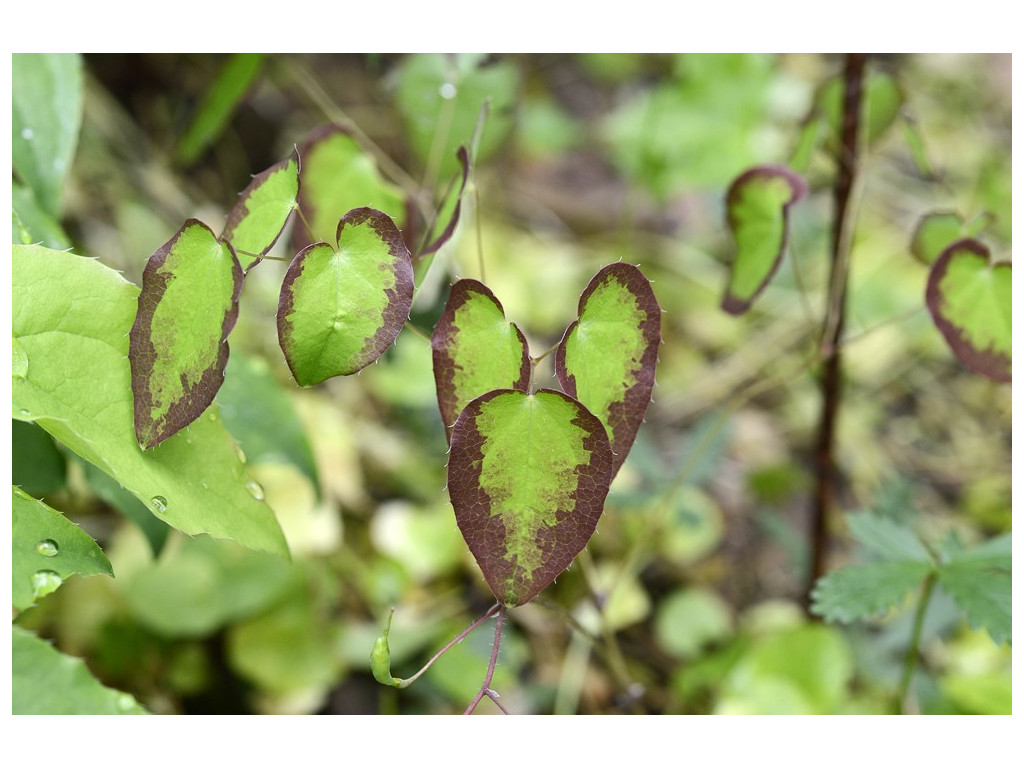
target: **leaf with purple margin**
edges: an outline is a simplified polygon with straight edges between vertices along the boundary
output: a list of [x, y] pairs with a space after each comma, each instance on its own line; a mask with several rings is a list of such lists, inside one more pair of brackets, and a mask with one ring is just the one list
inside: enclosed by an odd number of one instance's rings
[[493, 389], [516, 389], [526, 392], [530, 381], [531, 366], [527, 341], [517, 326], [506, 320], [502, 306], [487, 287], [476, 280], [462, 279], [453, 285], [445, 308], [435, 327], [431, 340], [434, 373], [438, 402], [448, 438], [459, 414], [471, 400]]
[[299, 188], [299, 165], [296, 157], [290, 157], [277, 163], [254, 177], [251, 182], [241, 194], [237, 203], [228, 216], [221, 240], [229, 241], [234, 249], [244, 270], [248, 270], [260, 262], [260, 258], [268, 253], [277, 241], [295, 209]]
[[518, 390], [503, 389], [489, 392], [467, 404], [453, 428], [448, 471], [448, 487], [457, 523], [493, 594], [505, 605], [514, 606], [528, 602], [565, 570], [594, 534], [612, 478], [612, 453], [603, 425], [581, 403], [558, 391], [541, 390], [532, 396]]
[[598, 272], [581, 295], [578, 311], [579, 317], [567, 329], [557, 350], [555, 364], [557, 376], [563, 391], [577, 399], [601, 420], [608, 433], [614, 455], [613, 475], [618, 471], [630, 450], [651, 400], [661, 333], [661, 310], [649, 282], [638, 268], [625, 263], [616, 263], [605, 267]]
[[926, 303], [936, 325], [961, 363], [971, 370], [999, 382], [1011, 382], [1012, 340], [1012, 285], [1011, 266], [1009, 262], [991, 263], [988, 249], [976, 239], [961, 239], [951, 244], [932, 265], [926, 290]]
[[243, 276], [241, 267], [230, 244], [220, 242], [206, 224], [190, 218], [170, 240], [150, 257], [144, 270], [136, 317], [130, 333], [129, 359], [131, 365], [135, 428], [138, 441], [143, 448], [152, 448], [197, 419], [212, 402], [223, 381], [229, 350], [226, 340], [236, 321]]
[[413, 272], [410, 253], [392, 219], [380, 211], [369, 208], [358, 208], [348, 212], [337, 225], [336, 248], [326, 243], [314, 243], [298, 253], [285, 274], [280, 297], [277, 319], [279, 342], [295, 380], [302, 386], [312, 386], [334, 376], [352, 374], [378, 359], [395, 341], [409, 315], [413, 293]]
[[722, 303], [722, 309], [734, 315], [744, 314], [768, 284], [780, 265], [788, 241], [789, 223], [788, 218], [789, 208], [806, 194], [806, 183], [800, 176], [785, 166], [763, 165], [749, 169], [734, 180], [727, 194], [726, 204], [728, 224], [736, 242], [736, 251], [731, 268], [729, 282]]
[[433, 254], [449, 241], [453, 234], [460, 218], [462, 198], [468, 182], [470, 167], [468, 149], [464, 145], [459, 147], [456, 155], [461, 167], [461, 181], [457, 190], [453, 189], [446, 197], [439, 211], [435, 222], [428, 235], [434, 238], [424, 248], [417, 253], [417, 259]]

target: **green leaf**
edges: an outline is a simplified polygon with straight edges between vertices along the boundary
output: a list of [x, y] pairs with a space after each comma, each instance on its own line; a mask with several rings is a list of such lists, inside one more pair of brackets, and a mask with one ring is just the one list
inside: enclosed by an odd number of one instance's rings
[[308, 436], [292, 400], [272, 373], [269, 364], [263, 358], [244, 355], [235, 350], [228, 363], [224, 383], [216, 397], [221, 417], [229, 432], [233, 435], [252, 464], [290, 463], [308, 477], [315, 489], [319, 489], [319, 479], [316, 463]]
[[471, 400], [493, 389], [516, 389], [526, 392], [529, 386], [531, 370], [528, 343], [519, 328], [505, 318], [503, 307], [486, 286], [476, 280], [464, 279], [453, 284], [446, 306], [435, 327], [431, 340], [433, 367], [438, 402], [447, 437], [450, 441], [452, 427], [461, 411]]
[[778, 270], [788, 241], [789, 227], [789, 208], [806, 194], [807, 187], [803, 179], [786, 167], [765, 165], [749, 169], [735, 179], [729, 189], [726, 202], [728, 224], [736, 243], [736, 251], [731, 268], [730, 278], [721, 308], [735, 316], [747, 311]]
[[940, 583], [966, 615], [969, 623], [974, 629], [985, 628], [997, 644], [1011, 641], [1012, 633], [1011, 534], [1007, 533], [982, 545], [963, 552], [941, 566], [938, 573]]
[[23, 244], [39, 244], [56, 249], [66, 249], [71, 247], [71, 243], [56, 218], [42, 209], [30, 188], [15, 181], [12, 184], [12, 210], [17, 222], [14, 232], [13, 242], [19, 242]]
[[[899, 116], [905, 100], [901, 89], [894, 77], [884, 72], [872, 72], [867, 75], [862, 106], [862, 114], [864, 137], [868, 146], [872, 146], [878, 142], [895, 122]], [[818, 91], [815, 106], [816, 111], [824, 117], [828, 125], [827, 146], [833, 154], [837, 151], [844, 82], [843, 77], [835, 77], [826, 82]]]
[[586, 545], [597, 525], [609, 487], [613, 458], [605, 431], [599, 420], [577, 401], [558, 391], [542, 390], [533, 395], [510, 389], [489, 392], [467, 404], [453, 428], [448, 469], [448, 487], [457, 523], [493, 594], [508, 607], [526, 603], [554, 580]]
[[12, 58], [12, 155], [14, 175], [31, 188], [41, 210], [53, 220], [58, 220], [61, 210], [61, 192], [74, 155], [82, 114], [82, 68], [80, 55], [71, 53], [13, 53]]
[[920, 586], [933, 567], [928, 563], [917, 561], [896, 561], [892, 562], [874, 562], [862, 565], [846, 567], [828, 574], [818, 581], [812, 593], [812, 612], [830, 621], [846, 623], [876, 616], [902, 604], [909, 593]]
[[406, 203], [403, 191], [383, 178], [374, 160], [343, 127], [333, 125], [326, 125], [312, 131], [299, 150], [301, 168], [298, 202], [311, 231], [306, 232], [304, 227], [295, 227], [292, 244], [297, 250], [313, 242], [329, 242], [335, 237], [339, 219], [350, 210], [367, 205], [383, 212], [400, 222], [406, 218]]
[[285, 275], [277, 315], [280, 344], [295, 380], [302, 386], [312, 386], [334, 376], [352, 374], [378, 359], [395, 341], [409, 315], [413, 292], [413, 274], [410, 253], [393, 221], [384, 213], [367, 207], [349, 211], [338, 224], [335, 249], [325, 243], [316, 243], [304, 249], [294, 258]]
[[213, 143], [229, 122], [234, 112], [260, 75], [265, 54], [255, 53], [237, 53], [231, 55], [219, 72], [200, 104], [193, 120], [179, 142], [176, 152], [176, 160], [184, 165], [195, 161], [206, 147]]
[[603, 267], [592, 279], [581, 295], [578, 307], [578, 319], [567, 328], [557, 350], [555, 364], [557, 376], [563, 391], [575, 398], [600, 419], [608, 434], [613, 452], [613, 476], [625, 461], [650, 403], [661, 336], [661, 310], [649, 282], [636, 267], [622, 262]]
[[512, 129], [516, 95], [519, 85], [519, 70], [509, 62], [481, 64], [482, 56], [468, 53], [450, 55], [433, 53], [416, 53], [408, 56], [401, 62], [396, 73], [398, 84], [395, 99], [413, 149], [428, 166], [440, 162], [437, 173], [443, 176], [456, 171], [456, 151], [460, 144], [468, 144], [474, 133], [482, 104], [489, 103], [490, 118], [481, 135], [475, 159], [483, 159], [492, 155], [501, 145]]
[[51, 644], [16, 625], [12, 627], [12, 660], [11, 675], [12, 713], [16, 715], [62, 715], [79, 714], [102, 715], [148, 714], [131, 695], [108, 688], [95, 679], [81, 660], [60, 653]]
[[242, 548], [229, 542], [202, 536], [177, 541], [178, 547], [171, 548], [152, 566], [135, 574], [125, 592], [128, 607], [141, 624], [162, 636], [170, 638], [203, 637], [230, 623], [255, 616], [279, 601], [294, 582], [294, 567], [279, 557]]
[[220, 240], [230, 242], [244, 270], [249, 270], [260, 261], [260, 257], [266, 255], [278, 240], [296, 207], [299, 190], [299, 169], [297, 157], [293, 157], [281, 161], [257, 175], [241, 194], [238, 202], [229, 214]]
[[287, 555], [287, 543], [271, 510], [247, 488], [247, 477], [235, 443], [220, 421], [216, 406], [181, 433], [151, 451], [141, 451], [134, 434], [128, 333], [136, 312], [137, 288], [98, 261], [41, 247], [14, 245], [13, 250], [13, 334], [25, 356], [24, 370], [12, 378], [14, 418], [35, 422], [71, 450], [104, 471], [141, 500], [159, 519], [188, 534], [207, 532], [216, 537], [231, 538], [248, 547]]
[[926, 302], [935, 323], [956, 356], [968, 369], [999, 382], [1011, 382], [1012, 334], [1012, 285], [1011, 266], [1010, 262], [990, 263], [989, 251], [981, 242], [971, 239], [962, 239], [951, 244], [932, 265], [926, 291]]
[[212, 402], [223, 381], [229, 350], [226, 340], [236, 321], [243, 276], [239, 263], [230, 245], [219, 241], [210, 229], [199, 220], [189, 219], [170, 240], [150, 257], [145, 268], [136, 318], [130, 333], [129, 359], [131, 364], [136, 437], [145, 449], [153, 448], [200, 417]]
[[427, 243], [422, 249], [417, 252], [417, 259], [436, 253], [453, 235], [460, 217], [462, 198], [468, 182], [470, 167], [469, 153], [464, 144], [458, 150], [456, 155], [461, 167], [461, 182], [457, 189], [452, 189], [446, 197], [428, 234]]
[[910, 248], [913, 255], [924, 264], [932, 265], [946, 248], [962, 238], [974, 237], [981, 233], [991, 220], [988, 214], [979, 216], [969, 223], [965, 222], [959, 214], [954, 212], [932, 212], [924, 216], [919, 220], [913, 236]]
[[929, 564], [933, 562], [930, 553], [917, 536], [910, 528], [891, 519], [874, 513], [866, 512], [847, 514], [846, 519], [852, 536], [872, 554], [886, 560], [907, 561], [918, 561]]
[[733, 619], [729, 606], [713, 591], [698, 587], [678, 589], [670, 594], [659, 607], [654, 626], [657, 642], [665, 651], [676, 657], [689, 658], [696, 656], [710, 644], [727, 639], [733, 632]]
[[133, 523], [141, 530], [154, 554], [160, 554], [167, 540], [171, 529], [163, 520], [153, 514], [148, 506], [104, 472], [89, 462], [83, 462], [87, 482], [97, 496]]
[[66, 579], [75, 574], [87, 575], [96, 574], [113, 575], [112, 567], [97, 543], [80, 528], [54, 509], [24, 493], [19, 487], [13, 489], [12, 514], [12, 603], [14, 608], [20, 611], [33, 605], [37, 599], [56, 590]]
[[40, 497], [56, 491], [65, 486], [66, 478], [66, 461], [64, 456], [57, 448], [52, 438], [43, 430], [33, 424], [12, 419], [12, 483], [20, 487], [31, 496]]

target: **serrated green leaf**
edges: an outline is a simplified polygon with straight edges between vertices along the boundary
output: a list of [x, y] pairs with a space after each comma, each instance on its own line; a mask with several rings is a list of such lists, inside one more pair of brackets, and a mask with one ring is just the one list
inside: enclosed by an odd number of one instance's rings
[[227, 338], [236, 321], [243, 276], [240, 265], [230, 245], [219, 241], [206, 224], [190, 218], [170, 240], [150, 257], [145, 268], [136, 317], [130, 333], [129, 357], [131, 365], [136, 437], [144, 449], [151, 449], [199, 418], [212, 402], [222, 383], [229, 354]]
[[80, 55], [71, 53], [14, 53], [11, 60], [12, 90], [12, 155], [14, 175], [32, 190], [41, 210], [53, 220], [59, 219], [61, 208], [61, 192], [74, 155], [82, 114], [82, 68]]
[[625, 461], [650, 403], [661, 336], [661, 310], [649, 282], [637, 268], [624, 262], [603, 267], [592, 279], [580, 297], [577, 319], [567, 328], [557, 350], [555, 364], [557, 376], [563, 391], [575, 398], [600, 419], [607, 432], [614, 455], [613, 476]]
[[910, 528], [889, 518], [868, 512], [847, 515], [846, 519], [851, 535], [873, 555], [886, 560], [933, 562], [930, 553], [917, 536]]
[[1012, 340], [1012, 267], [1009, 262], [991, 263], [988, 249], [981, 242], [971, 239], [963, 239], [952, 243], [932, 265], [926, 291], [926, 302], [934, 322], [961, 363], [971, 370], [999, 382], [1011, 382]]
[[529, 386], [531, 367], [527, 340], [517, 326], [506, 319], [502, 305], [485, 285], [475, 280], [463, 279], [453, 285], [445, 308], [435, 327], [431, 340], [433, 367], [438, 403], [449, 441], [452, 428], [459, 414], [470, 401], [493, 389], [516, 389], [526, 392]]
[[65, 486], [66, 474], [66, 461], [64, 456], [57, 448], [52, 438], [43, 430], [33, 424], [12, 419], [12, 483], [20, 487], [31, 496], [40, 497], [56, 491]]
[[368, 208], [360, 208], [346, 213], [337, 226], [336, 249], [325, 243], [313, 244], [299, 253], [288, 268], [283, 282], [277, 317], [280, 344], [295, 380], [302, 386], [312, 386], [334, 376], [352, 374], [378, 359], [395, 341], [409, 315], [413, 292], [413, 274], [410, 253], [393, 221], [384, 213]]
[[457, 523], [493, 594], [509, 607], [528, 602], [565, 570], [588, 542], [601, 515], [611, 479], [612, 455], [606, 433], [599, 420], [577, 401], [558, 391], [542, 390], [533, 395], [509, 389], [490, 392], [468, 403], [453, 428], [448, 469], [448, 487]]
[[13, 489], [12, 512], [12, 603], [14, 608], [20, 611], [34, 604], [37, 599], [53, 591], [72, 575], [113, 574], [110, 563], [96, 542], [80, 528], [56, 510], [24, 493], [19, 487]]
[[966, 615], [969, 623], [974, 629], [985, 628], [996, 643], [1010, 642], [1012, 637], [1011, 534], [1005, 534], [974, 548], [960, 552], [952, 559], [940, 567], [938, 574], [940, 583]]
[[788, 243], [789, 229], [789, 208], [806, 194], [806, 184], [802, 178], [784, 166], [757, 166], [746, 171], [735, 179], [729, 188], [726, 201], [728, 224], [736, 243], [736, 252], [732, 262], [729, 281], [722, 303], [722, 309], [736, 316], [746, 312], [777, 271]]
[[846, 567], [828, 574], [818, 581], [812, 593], [812, 612], [830, 621], [845, 623], [876, 616], [902, 604], [908, 594], [920, 585], [931, 570], [930, 563], [914, 561], [897, 561], [893, 562], [875, 562], [863, 565]]
[[314, 242], [330, 242], [335, 238], [339, 219], [349, 210], [366, 206], [382, 211], [398, 222], [406, 221], [406, 202], [402, 190], [383, 178], [374, 160], [344, 128], [334, 125], [325, 125], [311, 132], [299, 150], [301, 168], [298, 201], [309, 227], [309, 232], [303, 227], [295, 227], [291, 245], [297, 250]]
[[153, 554], [157, 555], [162, 551], [171, 530], [170, 526], [151, 512], [150, 508], [111, 477], [91, 463], [83, 461], [86, 479], [96, 496], [108, 504], [137, 526], [141, 530], [147, 541]]
[[16, 715], [103, 715], [148, 714], [131, 695], [105, 687], [93, 676], [82, 661], [59, 652], [49, 643], [15, 624], [12, 628], [12, 660], [11, 675], [12, 713]]
[[14, 418], [35, 422], [76, 454], [100, 468], [141, 500], [159, 519], [188, 534], [207, 532], [216, 537], [231, 538], [248, 547], [287, 555], [287, 544], [271, 510], [247, 489], [245, 470], [235, 444], [222, 425], [215, 406], [181, 433], [146, 453], [139, 447], [134, 433], [128, 334], [136, 311], [137, 288], [98, 261], [41, 247], [14, 245], [13, 250], [13, 333], [26, 357], [23, 375], [12, 378]]
[[267, 361], [259, 357], [248, 356], [235, 351], [228, 362], [224, 383], [216, 398], [225, 426], [238, 442], [251, 464], [289, 462], [309, 478], [314, 489], [319, 495], [319, 478], [316, 462], [308, 436], [291, 399], [273, 374]]
[[481, 65], [481, 56], [477, 54], [456, 54], [418, 53], [409, 55], [401, 62], [396, 73], [398, 84], [395, 100], [406, 128], [410, 143], [421, 159], [429, 166], [432, 160], [441, 162], [437, 173], [443, 176], [457, 171], [456, 151], [460, 144], [468, 144], [476, 128], [478, 115], [483, 104], [489, 102], [490, 117], [480, 137], [476, 159], [484, 159], [495, 152], [511, 131], [516, 93], [519, 86], [519, 70], [507, 61]]
[[231, 243], [244, 271], [248, 271], [273, 248], [296, 208], [299, 189], [299, 166], [296, 156], [281, 161], [255, 176], [240, 196], [238, 202], [229, 214], [220, 239]]
[[178, 144], [175, 157], [179, 163], [188, 164], [194, 162], [205, 148], [215, 141], [228, 123], [237, 107], [260, 75], [265, 54], [257, 53], [236, 53], [231, 55], [220, 70], [200, 104], [194, 117]]

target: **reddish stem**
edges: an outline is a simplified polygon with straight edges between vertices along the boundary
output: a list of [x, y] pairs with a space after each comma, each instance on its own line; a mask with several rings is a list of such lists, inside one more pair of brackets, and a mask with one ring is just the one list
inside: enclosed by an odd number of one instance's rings
[[463, 714], [468, 715], [472, 713], [485, 696], [491, 699], [504, 714], [509, 714], [508, 710], [501, 704], [499, 694], [491, 688], [492, 679], [494, 674], [501, 641], [501, 636], [506, 608], [502, 603], [498, 608], [494, 640], [487, 673], [485, 680], [479, 692]]

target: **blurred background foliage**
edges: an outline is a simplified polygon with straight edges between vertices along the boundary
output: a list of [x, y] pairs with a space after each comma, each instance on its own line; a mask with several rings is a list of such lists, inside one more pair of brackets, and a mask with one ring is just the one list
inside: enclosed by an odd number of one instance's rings
[[[190, 216], [218, 225], [252, 175], [286, 156], [313, 129], [331, 121], [348, 126], [389, 182], [411, 193], [443, 189], [458, 172], [454, 150], [479, 131], [474, 168], [457, 235], [440, 251], [415, 300], [412, 321], [429, 334], [455, 277], [483, 278], [538, 352], [555, 344], [576, 313], [578, 294], [601, 265], [624, 259], [642, 266], [666, 313], [654, 402], [586, 553], [537, 600], [511, 612], [493, 686], [516, 713], [866, 713], [891, 711], [910, 634], [913, 603], [860, 625], [840, 626], [809, 619], [801, 609], [811, 482], [809, 457], [819, 404], [813, 357], [825, 301], [833, 164], [820, 152], [806, 164], [812, 195], [794, 210], [788, 261], [752, 311], [738, 320], [718, 310], [731, 252], [722, 203], [731, 178], [753, 163], [785, 163], [799, 141], [819, 86], [842, 69], [839, 56], [682, 54], [356, 55], [92, 54], [83, 57], [84, 101], [79, 140], [51, 243], [99, 259], [139, 285], [145, 261]], [[15, 619], [156, 713], [461, 713], [483, 680], [491, 644], [490, 626], [477, 630], [406, 691], [384, 688], [369, 675], [369, 652], [392, 605], [392, 670], [406, 677], [494, 602], [455, 525], [445, 489], [446, 444], [436, 404], [428, 342], [407, 330], [377, 366], [303, 391], [291, 381], [276, 339], [275, 310], [285, 263], [267, 260], [248, 275], [218, 405], [287, 536], [292, 562], [203, 537], [190, 539], [170, 530], [31, 424], [14, 423], [14, 482], [77, 522], [101, 544], [115, 575], [72, 578]], [[874, 143], [864, 163], [854, 243], [845, 352], [848, 379], [838, 438], [844, 510], [880, 510], [925, 530], [975, 543], [1010, 530], [1010, 389], [968, 373], [957, 363], [923, 307], [927, 271], [909, 252], [918, 218], [933, 209], [994, 216], [985, 236], [997, 259], [1010, 259], [1010, 55], [874, 55], [869, 66], [892, 76], [904, 95], [899, 120]], [[939, 588], [925, 620], [912, 706], [924, 713], [1009, 713], [1011, 648], [970, 627]], [[838, 517], [829, 564], [837, 568], [859, 556]], [[273, 254], [291, 257], [285, 237]]]

